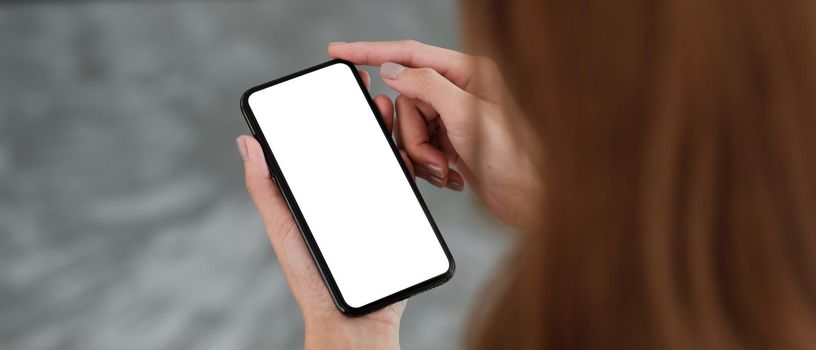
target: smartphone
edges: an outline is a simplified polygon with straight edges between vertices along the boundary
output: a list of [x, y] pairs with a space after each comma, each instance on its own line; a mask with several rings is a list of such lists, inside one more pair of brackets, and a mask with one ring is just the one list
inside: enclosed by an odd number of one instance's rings
[[333, 60], [251, 88], [241, 97], [241, 109], [252, 134], [262, 145], [270, 171], [283, 195], [337, 308], [346, 315], [355, 316], [363, 315], [444, 283], [452, 277], [455, 269], [454, 260], [395, 145], [355, 66], [344, 60]]

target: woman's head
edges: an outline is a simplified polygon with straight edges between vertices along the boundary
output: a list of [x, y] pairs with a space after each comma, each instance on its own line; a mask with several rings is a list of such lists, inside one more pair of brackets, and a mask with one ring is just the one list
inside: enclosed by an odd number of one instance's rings
[[816, 136], [816, 4], [809, 0], [749, 1], [701, 0], [647, 1], [505, 1], [465, 0], [465, 40], [470, 50], [495, 58], [526, 121], [543, 142], [540, 164], [547, 193], [539, 200], [541, 223], [538, 229], [524, 234], [502, 289], [488, 292], [494, 302], [474, 327], [473, 347], [724, 348], [748, 346], [791, 348], [816, 345]]

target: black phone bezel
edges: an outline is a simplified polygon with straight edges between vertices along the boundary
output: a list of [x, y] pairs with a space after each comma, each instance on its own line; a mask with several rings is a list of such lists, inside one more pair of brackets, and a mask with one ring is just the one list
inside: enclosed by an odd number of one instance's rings
[[[453, 257], [402, 158], [386, 126], [380, 113], [361, 78], [355, 65], [339, 58], [328, 61], [253, 87], [242, 94], [240, 102], [240, 107], [245, 120], [252, 134], [261, 144], [269, 169], [286, 202], [288, 207], [315, 262], [322, 278], [329, 291], [334, 303], [340, 312], [349, 316], [361, 316], [372, 312], [421, 292], [437, 287], [451, 279], [455, 270], [455, 263]], [[328, 267], [291, 190], [267, 142], [248, 103], [248, 99], [253, 93], [269, 87], [321, 69], [326, 68], [336, 64], [342, 64], [347, 66], [352, 72], [368, 104], [399, 164], [438, 240], [447, 258], [449, 265], [448, 270], [444, 273], [360, 307], [352, 307], [346, 303]]]

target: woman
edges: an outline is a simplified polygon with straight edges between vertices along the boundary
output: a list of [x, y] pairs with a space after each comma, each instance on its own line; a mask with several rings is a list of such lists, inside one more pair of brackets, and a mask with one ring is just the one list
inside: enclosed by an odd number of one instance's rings
[[[416, 175], [437, 186], [460, 190], [466, 182], [495, 216], [524, 232], [517, 250], [506, 263], [500, 288], [484, 295], [492, 307], [474, 316], [467, 344], [469, 348], [670, 348], [675, 349], [786, 348], [816, 348], [816, 97], [816, 4], [809, 0], [536, 1], [466, 1], [463, 5], [467, 49], [496, 61], [409, 41], [338, 43], [329, 46], [329, 55], [363, 65], [380, 66], [383, 80], [400, 94], [394, 105], [384, 96], [375, 100], [389, 126], [396, 112], [397, 134], [404, 157]], [[397, 348], [399, 323], [404, 301], [362, 318], [346, 318], [336, 311], [276, 187], [272, 183], [258, 143], [248, 136], [237, 139], [245, 165], [247, 186], [261, 214], [279, 261], [304, 316], [307, 348]]]

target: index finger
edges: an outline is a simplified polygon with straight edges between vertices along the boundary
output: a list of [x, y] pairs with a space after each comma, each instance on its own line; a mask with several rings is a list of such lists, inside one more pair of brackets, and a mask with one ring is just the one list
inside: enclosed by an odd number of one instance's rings
[[473, 56], [452, 50], [428, 45], [412, 40], [403, 40], [399, 41], [361, 42], [337, 43], [331, 43], [328, 47], [328, 52], [331, 57], [343, 59], [359, 65], [367, 65], [378, 66], [386, 62], [394, 62], [406, 66], [418, 68], [427, 67], [435, 70], [461, 88], [465, 89], [470, 78], [473, 74], [472, 62]]

